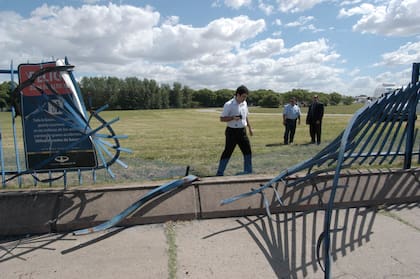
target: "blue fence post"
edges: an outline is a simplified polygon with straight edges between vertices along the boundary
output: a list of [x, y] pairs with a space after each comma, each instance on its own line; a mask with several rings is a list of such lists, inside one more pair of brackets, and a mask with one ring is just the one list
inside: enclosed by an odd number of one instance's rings
[[0, 127], [0, 157], [1, 163], [2, 181], [2, 187], [4, 188], [6, 187], [5, 178], [5, 171], [4, 156], [3, 149], [2, 136], [2, 132]]
[[418, 82], [419, 80], [419, 75], [420, 63], [413, 63], [412, 72], [412, 78], [411, 83], [414, 84]]
[[[415, 126], [416, 110], [417, 104], [419, 100], [419, 92], [413, 90], [412, 95], [409, 100], [409, 102], [405, 105], [409, 106], [408, 109], [407, 131], [406, 140], [406, 146], [404, 160], [404, 169], [408, 169], [411, 168], [413, 147], [414, 145], [414, 134]], [[412, 70], [412, 77], [411, 86], [414, 87], [419, 80], [419, 69], [420, 63], [413, 63]]]

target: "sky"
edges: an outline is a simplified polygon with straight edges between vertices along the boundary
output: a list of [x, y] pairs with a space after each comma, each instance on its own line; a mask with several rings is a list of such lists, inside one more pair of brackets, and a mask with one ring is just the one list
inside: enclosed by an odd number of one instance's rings
[[[412, 63], [420, 61], [420, 0], [351, 0], [347, 1], [325, 0], [156, 0], [152, 1], [132, 0], [107, 1], [96, 0], [0, 0], [0, 69], [16, 68], [21, 63], [35, 63], [67, 57], [75, 67], [74, 73], [77, 79], [84, 77], [137, 77], [141, 79], [153, 79], [162, 85], [177, 82], [194, 89], [234, 89], [243, 84], [251, 90], [268, 89], [281, 93], [296, 89], [328, 93], [336, 92], [346, 96], [373, 95], [376, 88], [385, 83], [393, 83], [399, 86], [406, 86], [411, 80]], [[10, 80], [9, 75], [1, 75], [0, 81]]]

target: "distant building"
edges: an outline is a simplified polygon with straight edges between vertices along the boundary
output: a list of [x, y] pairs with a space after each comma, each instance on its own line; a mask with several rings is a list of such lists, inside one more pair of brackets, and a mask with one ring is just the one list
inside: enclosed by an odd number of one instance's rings
[[366, 95], [358, 95], [360, 96], [355, 96], [355, 102], [358, 103], [366, 103], [368, 98], [370, 98]]
[[377, 87], [374, 92], [373, 97], [376, 99], [381, 97], [387, 94], [392, 92], [400, 87], [398, 86], [394, 83], [383, 83], [383, 84]]

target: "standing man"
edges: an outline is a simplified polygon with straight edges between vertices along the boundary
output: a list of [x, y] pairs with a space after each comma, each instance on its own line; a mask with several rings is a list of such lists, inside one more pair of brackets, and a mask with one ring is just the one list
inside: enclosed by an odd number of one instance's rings
[[319, 145], [321, 142], [321, 134], [322, 120], [324, 113], [324, 105], [321, 103], [319, 101], [318, 95], [314, 95], [312, 104], [309, 107], [309, 108], [306, 120], [306, 124], [308, 124], [310, 129], [311, 143], [314, 144], [315, 142]]
[[284, 143], [285, 145], [293, 143], [296, 127], [297, 121], [300, 126], [300, 118], [301, 112], [299, 107], [296, 102], [296, 99], [297, 98], [293, 97], [290, 99], [290, 103], [284, 106], [283, 117], [283, 125], [285, 126], [284, 139]]
[[225, 132], [225, 147], [220, 159], [217, 174], [219, 176], [223, 176], [225, 169], [237, 144], [243, 154], [244, 162], [244, 169], [243, 174], [247, 174], [252, 173], [252, 153], [249, 139], [247, 135], [246, 127], [247, 127], [251, 136], [254, 135], [250, 124], [248, 118], [249, 111], [248, 110], [246, 99], [249, 93], [248, 88], [242, 85], [237, 88], [237, 89], [233, 98], [224, 104], [223, 111], [220, 117], [220, 121], [228, 123]]

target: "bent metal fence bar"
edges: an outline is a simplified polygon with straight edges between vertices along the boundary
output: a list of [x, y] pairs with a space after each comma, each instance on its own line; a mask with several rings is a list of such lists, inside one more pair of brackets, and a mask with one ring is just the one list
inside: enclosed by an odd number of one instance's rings
[[[18, 187], [22, 187], [22, 176], [27, 175], [33, 176], [33, 183], [51, 183], [62, 178], [65, 189], [67, 185], [67, 173], [72, 172], [77, 173], [79, 184], [82, 184], [82, 172], [92, 172], [92, 180], [96, 181], [96, 171], [103, 168], [113, 179], [115, 176], [110, 167], [115, 163], [127, 169], [126, 164], [119, 159], [121, 152], [131, 152], [131, 150], [121, 147], [120, 140], [128, 136], [116, 134], [111, 125], [119, 120], [119, 117], [106, 122], [99, 114], [107, 108], [106, 106], [93, 110], [90, 105], [88, 110], [84, 103], [82, 94], [72, 72], [74, 66], [65, 58], [50, 62], [45, 62], [33, 64], [19, 64], [18, 70], [14, 70], [12, 62], [9, 70], [0, 70], [1, 74], [10, 74], [12, 90], [11, 98], [12, 128], [14, 146], [15, 166], [10, 168], [5, 164], [5, 154], [1, 134], [0, 141], [0, 152], [2, 185], [4, 189], [9, 182], [17, 180]], [[21, 116], [24, 152], [25, 169], [21, 166], [21, 162], [17, 132], [15, 120], [16, 116]], [[19, 85], [15, 86], [14, 77], [17, 73], [19, 80]]]
[[[283, 202], [278, 189], [297, 186], [323, 173], [334, 171], [333, 185], [329, 188], [329, 201], [325, 208], [324, 227], [318, 241], [318, 255], [323, 247], [322, 259], [318, 259], [326, 278], [331, 278], [331, 258], [330, 249], [331, 217], [334, 206], [334, 199], [337, 188], [347, 187], [344, 185], [338, 185], [341, 172], [345, 169], [359, 165], [381, 165], [386, 164], [397, 167], [401, 166], [405, 169], [410, 169], [414, 159], [412, 155], [420, 155], [419, 150], [413, 152], [417, 131], [414, 124], [417, 118], [416, 107], [419, 101], [420, 92], [419, 73], [420, 63], [413, 63], [411, 83], [407, 86], [384, 95], [372, 103], [358, 110], [354, 115], [345, 130], [332, 142], [312, 158], [282, 171], [280, 174], [261, 186], [250, 191], [233, 197], [222, 200], [221, 204], [228, 204], [240, 199], [257, 194], [261, 195], [268, 215], [270, 216], [270, 204], [264, 191], [274, 191], [276, 201], [282, 206]], [[305, 176], [295, 180], [287, 179], [298, 172], [306, 172]], [[420, 156], [417, 160], [419, 164]]]

